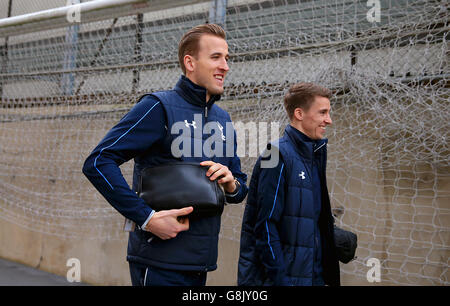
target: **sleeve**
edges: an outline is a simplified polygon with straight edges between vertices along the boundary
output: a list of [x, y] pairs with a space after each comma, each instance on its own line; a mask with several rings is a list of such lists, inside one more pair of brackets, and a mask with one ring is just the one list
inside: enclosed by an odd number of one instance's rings
[[247, 182], [247, 175], [241, 171], [241, 164], [240, 159], [237, 154], [237, 148], [236, 133], [233, 128], [234, 138], [234, 154], [231, 161], [229, 168], [233, 175], [240, 183], [239, 189], [232, 194], [226, 193], [226, 199], [227, 203], [239, 203], [243, 201], [247, 195], [248, 191]]
[[286, 272], [282, 247], [278, 231], [278, 224], [280, 223], [285, 204], [285, 176], [284, 178], [285, 166], [281, 159], [277, 166], [273, 168], [262, 168], [258, 179], [257, 196], [257, 213], [255, 227], [254, 231], [256, 239], [256, 249], [261, 261], [265, 268], [268, 277], [274, 285], [278, 286], [283, 285], [288, 285], [286, 281]]
[[141, 154], [147, 150], [154, 144], [165, 136], [166, 130], [165, 128], [166, 122], [164, 110], [160, 102], [154, 96], [146, 95], [110, 130], [86, 159], [83, 168], [83, 172], [92, 184], [115, 209], [125, 217], [133, 221], [138, 225], [142, 226], [149, 218], [153, 211], [148, 205], [131, 190], [123, 176], [119, 167], [120, 165]]

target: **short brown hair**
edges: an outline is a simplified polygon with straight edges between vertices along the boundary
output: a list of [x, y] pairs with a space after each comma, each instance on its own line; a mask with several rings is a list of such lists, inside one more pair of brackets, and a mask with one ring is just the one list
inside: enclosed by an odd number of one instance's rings
[[186, 32], [181, 39], [179, 43], [178, 54], [179, 62], [182, 70], [185, 75], [186, 73], [186, 69], [184, 65], [184, 56], [188, 54], [195, 57], [197, 55], [199, 47], [199, 41], [202, 35], [206, 34], [216, 36], [221, 38], [226, 39], [226, 34], [222, 27], [216, 24], [203, 24], [195, 27]]
[[298, 83], [291, 86], [287, 92], [284, 97], [284, 106], [290, 119], [292, 120], [294, 114], [295, 108], [301, 108], [306, 111], [309, 109], [316, 96], [324, 97], [330, 99], [331, 97], [331, 91], [328, 89], [318, 85], [311, 83]]

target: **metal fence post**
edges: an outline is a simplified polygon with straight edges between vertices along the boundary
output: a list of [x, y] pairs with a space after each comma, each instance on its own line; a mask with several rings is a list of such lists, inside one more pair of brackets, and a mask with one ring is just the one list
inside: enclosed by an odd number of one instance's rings
[[209, 23], [214, 23], [219, 25], [225, 29], [226, 17], [227, 0], [211, 0], [211, 6], [209, 12]]

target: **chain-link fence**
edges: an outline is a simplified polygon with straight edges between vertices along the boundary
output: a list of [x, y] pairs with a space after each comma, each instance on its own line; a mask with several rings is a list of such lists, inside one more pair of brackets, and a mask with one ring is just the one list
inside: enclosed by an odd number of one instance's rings
[[[124, 239], [121, 231], [123, 218], [107, 204], [80, 173], [85, 158], [103, 136], [133, 105], [143, 93], [172, 88], [181, 74], [177, 58], [178, 41], [189, 28], [207, 21], [222, 22], [226, 31], [231, 57], [225, 92], [219, 105], [229, 111], [234, 122], [259, 124], [277, 122], [283, 130], [287, 120], [281, 101], [283, 93], [290, 85], [299, 81], [316, 82], [333, 89], [332, 110], [333, 126], [326, 131], [329, 139], [328, 186], [337, 224], [358, 234], [358, 259], [342, 267], [343, 284], [366, 283], [367, 259], [380, 259], [383, 284], [449, 284], [448, 272], [450, 217], [450, 171], [448, 137], [449, 130], [448, 3], [444, 1], [355, 1], [338, 0], [292, 1], [288, 0], [252, 1], [227, 1], [226, 9], [210, 9], [214, 1], [162, 6], [152, 11], [152, 1], [140, 8], [142, 14], [100, 20], [73, 24], [24, 34], [11, 33], [1, 39], [0, 110], [0, 217], [31, 230], [67, 238], [78, 236], [100, 239]], [[243, 206], [232, 206], [224, 211], [221, 239], [234, 241], [237, 254]], [[247, 150], [241, 158], [243, 169], [250, 176], [256, 157]], [[2, 1], [2, 15], [5, 4], [22, 5], [21, 12], [26, 13], [40, 9], [22, 1]], [[131, 182], [131, 162], [121, 167], [125, 177]], [[65, 5], [60, 1], [48, 2], [50, 8]], [[249, 143], [249, 136], [242, 133], [243, 144]]]

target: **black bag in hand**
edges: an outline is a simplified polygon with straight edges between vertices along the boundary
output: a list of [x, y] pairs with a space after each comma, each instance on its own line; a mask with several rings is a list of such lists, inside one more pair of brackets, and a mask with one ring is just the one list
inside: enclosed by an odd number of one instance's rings
[[225, 196], [223, 191], [216, 181], [211, 181], [206, 175], [208, 168], [199, 164], [178, 162], [146, 168], [141, 172], [141, 176], [138, 195], [155, 211], [163, 210], [176, 209], [192, 206], [194, 210], [188, 217], [201, 217], [218, 215], [223, 212], [225, 201]]
[[357, 246], [357, 235], [349, 231], [344, 230], [336, 226], [334, 226], [335, 245], [336, 247], [337, 256], [340, 261], [345, 264], [349, 262], [355, 258], [355, 254]]

